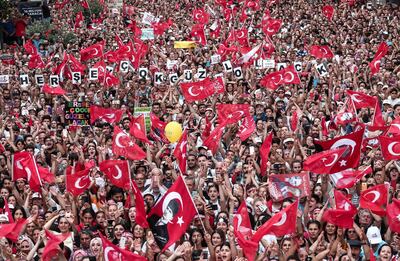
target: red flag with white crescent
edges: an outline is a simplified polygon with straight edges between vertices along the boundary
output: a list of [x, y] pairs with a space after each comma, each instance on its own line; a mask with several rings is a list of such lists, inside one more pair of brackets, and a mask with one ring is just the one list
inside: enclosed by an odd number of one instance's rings
[[173, 244], [178, 241], [180, 237], [184, 234], [197, 212], [190, 194], [181, 175], [178, 178], [158, 202], [150, 211], [147, 219], [155, 239], [157, 243], [163, 251]]
[[350, 150], [350, 148], [344, 146], [338, 148], [320, 152], [312, 155], [305, 160], [303, 164], [303, 169], [319, 174], [332, 174], [337, 172], [335, 166], [341, 158], [344, 153], [348, 150]]
[[106, 161], [102, 161], [99, 165], [100, 171], [102, 171], [110, 182], [114, 185], [120, 188], [128, 190], [130, 189], [130, 171], [129, 164], [127, 160], [104, 160]]
[[360, 197], [360, 206], [361, 208], [365, 208], [370, 210], [374, 213], [378, 215], [383, 216], [387, 213], [385, 209], [388, 199], [389, 185], [385, 184], [381, 184], [368, 188], [368, 189], [361, 192]]
[[104, 44], [103, 40], [102, 42], [99, 42], [81, 50], [80, 52], [81, 56], [81, 61], [86, 61], [90, 59], [99, 58], [103, 56]]
[[132, 141], [128, 134], [126, 133], [117, 126], [114, 129], [113, 141], [112, 150], [115, 155], [119, 156], [123, 156], [131, 160], [141, 160], [145, 158], [146, 158], [147, 154], [136, 144]]
[[385, 160], [389, 161], [392, 160], [399, 160], [400, 158], [400, 138], [396, 137], [379, 136], [378, 138], [380, 142], [382, 154]]
[[186, 172], [186, 168], [187, 158], [186, 153], [187, 155], [187, 130], [185, 130], [182, 134], [180, 139], [177, 144], [173, 152], [173, 154], [178, 161], [179, 163], [179, 167], [182, 174], [185, 174]]
[[66, 177], [66, 187], [67, 191], [71, 192], [74, 196], [78, 196], [83, 193], [90, 187], [91, 181], [90, 177], [89, 176], [90, 168], [77, 172], [74, 174], [67, 174]]
[[94, 105], [90, 105], [90, 121], [92, 125], [97, 119], [99, 119], [103, 120], [111, 124], [118, 122], [119, 122], [124, 112], [124, 111], [120, 109], [106, 108]]

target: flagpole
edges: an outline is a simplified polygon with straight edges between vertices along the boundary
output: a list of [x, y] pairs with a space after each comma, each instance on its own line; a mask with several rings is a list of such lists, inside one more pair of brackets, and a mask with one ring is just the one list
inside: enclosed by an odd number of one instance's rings
[[[204, 232], [208, 232], [207, 231], [201, 218], [200, 217], [199, 211], [198, 210], [196, 204], [195, 204], [191, 194], [184, 180], [183, 181], [184, 185], [186, 190], [190, 196], [191, 201], [195, 208], [198, 216], [199, 216], [200, 222], [203, 228]], [[178, 166], [179, 171], [181, 174], [181, 176], [183, 180], [183, 176], [179, 167]]]

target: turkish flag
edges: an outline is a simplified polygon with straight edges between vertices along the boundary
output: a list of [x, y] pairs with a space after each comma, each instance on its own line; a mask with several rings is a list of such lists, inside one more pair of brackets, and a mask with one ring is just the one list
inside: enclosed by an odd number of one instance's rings
[[369, 64], [369, 68], [370, 68], [371, 75], [377, 74], [380, 70], [380, 66], [381, 62], [380, 59], [378, 59], [374, 58]]
[[332, 181], [334, 182], [336, 188], [340, 189], [349, 188], [353, 187], [356, 183], [360, 181], [362, 177], [368, 174], [372, 173], [372, 169], [370, 165], [369, 167], [363, 170], [352, 170], [348, 169], [332, 175], [330, 176]]
[[387, 210], [388, 223], [390, 228], [392, 232], [395, 232], [400, 233], [400, 200], [393, 198], [392, 201], [392, 203], [388, 205]]
[[260, 44], [256, 46], [249, 51], [244, 53], [243, 56], [242, 56], [238, 59], [236, 63], [239, 64], [246, 64], [254, 60], [253, 57], [256, 57], [256, 55], [259, 51], [261, 47], [261, 44]]
[[207, 24], [209, 20], [209, 15], [205, 10], [204, 8], [198, 8], [193, 10], [193, 18], [194, 22], [198, 23], [199, 24]]
[[337, 172], [331, 169], [336, 165], [337, 165], [342, 156], [347, 150], [351, 150], [349, 146], [344, 146], [337, 148], [328, 150], [313, 154], [306, 159], [303, 164], [303, 169], [319, 174], [332, 174]]
[[227, 44], [220, 43], [218, 47], [217, 54], [219, 54], [220, 55], [222, 60], [225, 60], [225, 56], [230, 55], [238, 51], [238, 48], [235, 46], [229, 46], [228, 48]]
[[344, 104], [337, 114], [334, 118], [333, 120], [336, 125], [346, 126], [348, 124], [352, 122], [357, 121], [357, 113], [354, 104], [351, 99], [352, 98], [349, 99], [347, 98]]
[[400, 117], [395, 118], [393, 121], [392, 121], [390, 126], [387, 131], [387, 135], [390, 134], [394, 135], [395, 136], [400, 135]]
[[70, 53], [69, 58], [70, 64], [69, 64], [71, 72], [80, 72], [83, 76], [84, 72], [85, 74], [86, 66], [81, 63], [71, 54]]
[[128, 261], [134, 260], [137, 261], [145, 261], [148, 259], [147, 258], [127, 250], [121, 248], [115, 245], [104, 237], [100, 232], [100, 237], [102, 241], [102, 245], [103, 249], [102, 253], [104, 254], [104, 260], [107, 261], [111, 260]]
[[258, 249], [258, 243], [252, 241], [251, 239], [253, 235], [251, 225], [250, 219], [248, 213], [248, 211], [245, 200], [243, 200], [236, 213], [233, 218], [234, 234], [237, 240], [239, 245], [242, 249], [245, 256], [250, 260], [255, 260], [256, 252]]
[[103, 120], [111, 124], [119, 122], [124, 112], [125, 111], [120, 109], [106, 108], [94, 105], [90, 105], [90, 121], [92, 125], [97, 119], [99, 119]]
[[173, 154], [178, 161], [179, 163], [179, 168], [182, 174], [186, 173], [186, 165], [187, 161], [186, 157], [187, 149], [187, 130], [185, 130], [182, 134], [180, 139], [177, 144], [173, 152]]
[[86, 0], [82, 0], [84, 1], [80, 1], [80, 5], [85, 9], [89, 9], [89, 6]]
[[377, 185], [370, 188], [366, 190], [361, 192], [360, 197], [360, 207], [363, 208], [369, 209], [374, 213], [381, 216], [384, 216], [386, 212], [385, 207], [387, 203], [388, 197], [388, 186], [385, 184], [380, 184], [382, 185]]
[[120, 188], [128, 190], [130, 189], [130, 171], [129, 164], [127, 160], [104, 160], [106, 161], [102, 161], [99, 165], [100, 171], [102, 171], [110, 182], [114, 185]]
[[209, 117], [205, 117], [205, 127], [202, 132], [201, 137], [202, 141], [203, 140], [207, 139], [207, 136], [208, 138], [211, 132], [211, 129], [212, 125], [209, 119], [207, 118]]
[[330, 49], [329, 46], [325, 45], [324, 46], [312, 45], [310, 49], [310, 55], [314, 56], [314, 57], [319, 59], [326, 58], [333, 58], [334, 56], [334, 55]]
[[44, 249], [42, 256], [42, 260], [45, 261], [49, 261], [54, 260], [54, 257], [58, 255], [59, 252], [62, 252], [60, 248], [59, 249], [59, 244], [66, 240], [67, 238], [71, 236], [71, 234], [69, 233], [57, 235], [52, 233], [48, 230], [46, 228], [45, 233], [45, 234], [48, 239], [48, 241]]
[[104, 82], [105, 86], [110, 87], [114, 86], [118, 86], [120, 83], [120, 82], [119, 78], [115, 76], [111, 73], [107, 71], [106, 72], [106, 76]]
[[173, 25], [173, 23], [172, 19], [168, 19], [168, 21], [164, 22], [154, 23], [152, 24], [153, 30], [155, 35], [161, 35]]
[[290, 127], [292, 132], [294, 133], [296, 131], [298, 123], [299, 118], [298, 115], [297, 111], [298, 110], [294, 111], [291, 117], [290, 122]]
[[150, 134], [154, 139], [166, 144], [170, 143], [169, 142], [165, 135], [165, 128], [167, 124], [159, 119], [154, 113], [150, 113], [151, 127], [152, 131]]
[[388, 161], [393, 160], [399, 160], [400, 158], [400, 141], [398, 137], [379, 136], [378, 138], [380, 142], [381, 146], [381, 149], [384, 159]]
[[196, 24], [192, 26], [191, 33], [190, 32], [191, 37], [193, 37], [197, 39], [197, 43], [198, 42], [203, 45], [206, 45], [207, 43], [205, 34], [204, 29], [204, 25], [202, 24]]
[[342, 228], [353, 228], [354, 217], [355, 213], [352, 211], [345, 210], [341, 209], [328, 209], [324, 211], [322, 219], [325, 221], [335, 225]]
[[53, 173], [51, 173], [49, 169], [41, 166], [39, 165], [37, 165], [37, 167], [39, 174], [40, 178], [50, 184], [55, 182], [55, 178]]
[[283, 69], [269, 74], [263, 77], [260, 82], [262, 86], [266, 87], [273, 90], [277, 89], [280, 85], [285, 84], [300, 84], [301, 82], [297, 72], [294, 67], [294, 64]]
[[236, 41], [240, 44], [238, 45], [244, 46], [248, 46], [248, 30], [244, 28], [233, 31], [235, 32]]
[[245, 7], [250, 8], [255, 11], [261, 10], [260, 9], [260, 0], [246, 0], [245, 5]]
[[277, 237], [281, 237], [290, 234], [295, 233], [296, 229], [298, 205], [298, 200], [297, 200], [276, 214], [260, 227], [257, 230], [252, 237], [252, 241], [257, 243], [261, 240], [264, 235], [268, 234], [272, 234]]
[[261, 161], [260, 165], [261, 173], [262, 176], [266, 175], [268, 158], [269, 156], [270, 150], [272, 146], [273, 131], [264, 139], [263, 143], [260, 148], [260, 155]]
[[225, 125], [228, 124], [232, 124], [236, 123], [244, 117], [246, 117], [250, 116], [250, 105], [248, 104], [219, 104], [216, 106], [218, 118], [220, 121], [220, 125], [223, 121]]
[[75, 17], [75, 21], [74, 25], [75, 29], [82, 27], [82, 26], [84, 19], [82, 11], [81, 11], [77, 13]]
[[268, 189], [272, 199], [277, 201], [281, 201], [287, 198], [299, 198], [310, 195], [310, 181], [308, 172], [300, 172], [302, 173], [288, 174], [273, 174], [269, 176], [269, 182]]
[[212, 132], [211, 132], [209, 137], [205, 140], [204, 139], [203, 145], [207, 147], [208, 149], [212, 151], [212, 152], [214, 155], [219, 147], [219, 146], [222, 136], [224, 129], [225, 124], [220, 123]]
[[79, 171], [74, 174], [67, 174], [66, 177], [66, 190], [70, 192], [75, 196], [78, 196], [83, 193], [90, 187], [91, 181], [91, 180], [89, 176], [90, 168], [88, 168], [83, 170]]
[[53, 95], [65, 95], [66, 93], [66, 91], [60, 87], [59, 86], [55, 87], [52, 87], [47, 84], [44, 84], [42, 88], [42, 92], [45, 93]]
[[146, 135], [145, 120], [145, 118], [143, 114], [137, 117], [133, 117], [131, 118], [130, 127], [129, 133], [134, 137], [139, 140], [148, 143], [150, 143]]
[[374, 60], [376, 59], [380, 59], [384, 57], [387, 54], [389, 47], [386, 42], [381, 42], [381, 44], [379, 46], [377, 51], [374, 56]]
[[13, 156], [13, 181], [18, 179], [23, 178], [27, 180], [32, 191], [37, 192], [41, 192], [41, 185], [42, 185], [37, 167], [34, 157], [28, 152], [25, 151], [21, 152], [16, 152]]
[[28, 63], [28, 68], [32, 70], [33, 69], [41, 69], [45, 68], [45, 65], [40, 55], [38, 54], [32, 54]]
[[369, 95], [365, 94], [364, 93], [350, 90], [346, 90], [346, 92], [350, 97], [356, 109], [366, 108], [366, 107], [370, 108], [374, 108], [377, 100], [376, 99], [376, 98]]
[[141, 192], [137, 186], [137, 184], [132, 180], [131, 179], [132, 190], [134, 194], [135, 199], [135, 203], [136, 213], [135, 222], [144, 228], [148, 228], [149, 226], [146, 217], [146, 211], [143, 197]]
[[353, 217], [357, 212], [357, 209], [350, 201], [341, 191], [335, 190], [334, 189], [334, 194], [336, 209], [339, 209], [349, 211], [353, 213]]
[[33, 44], [31, 39], [27, 40], [25, 44], [23, 46], [28, 55], [37, 55], [38, 53], [36, 48]]
[[26, 225], [28, 221], [28, 219], [20, 218], [22, 219], [18, 219], [16, 222], [7, 224], [0, 224], [0, 237], [5, 237], [13, 241], [14, 242], [16, 242], [21, 233], [23, 228], [25, 228]]
[[373, 122], [373, 126], [379, 127], [383, 127], [386, 124], [383, 118], [382, 113], [381, 107], [378, 99], [376, 98], [375, 108], [374, 113]]
[[182, 177], [183, 176], [179, 176], [172, 186], [168, 190], [155, 206], [153, 206], [148, 215], [148, 222], [153, 233], [156, 241], [159, 246], [163, 251], [179, 240], [189, 226], [197, 211], [190, 194]]
[[253, 118], [250, 114], [249, 116], [243, 118], [241, 125], [240, 124], [239, 129], [237, 135], [241, 140], [242, 141], [244, 141], [250, 137], [254, 132], [256, 128], [256, 126]]
[[342, 136], [326, 141], [315, 141], [315, 144], [321, 146], [323, 150], [334, 149], [343, 146], [350, 146], [350, 150], [346, 150], [337, 162], [333, 165], [331, 169], [332, 173], [339, 172], [351, 168], [355, 168], [358, 166], [360, 158], [361, 148], [363, 137], [364, 131], [364, 127], [359, 130], [351, 133], [347, 135]]
[[128, 134], [127, 134], [117, 126], [115, 126], [114, 130], [113, 143], [112, 150], [115, 155], [119, 156], [123, 156], [131, 160], [141, 160], [145, 158], [146, 158], [146, 152], [145, 152], [136, 144], [132, 141]]
[[279, 32], [280, 29], [282, 24], [282, 20], [278, 19], [270, 19], [262, 21], [262, 29], [265, 35], [266, 34], [268, 36], [272, 36]]
[[183, 83], [180, 84], [183, 96], [184, 96], [186, 101], [189, 102], [204, 100], [215, 93], [215, 89], [210, 79], [207, 77], [206, 79], [197, 82]]
[[104, 42], [103, 41], [92, 45], [80, 51], [81, 57], [81, 61], [86, 61], [90, 59], [99, 58], [103, 56], [104, 44]]
[[334, 11], [335, 11], [333, 6], [329, 5], [325, 5], [327, 6], [323, 6], [322, 10], [322, 14], [330, 21], [332, 21], [333, 15], [334, 15]]

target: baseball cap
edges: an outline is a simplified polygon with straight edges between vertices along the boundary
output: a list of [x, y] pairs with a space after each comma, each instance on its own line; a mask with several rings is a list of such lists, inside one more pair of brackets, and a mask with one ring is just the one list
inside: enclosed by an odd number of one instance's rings
[[32, 194], [32, 198], [42, 198], [42, 196], [37, 192], [36, 192]]
[[371, 245], [372, 244], [378, 244], [382, 242], [383, 241], [381, 235], [379, 228], [375, 226], [372, 226], [368, 228], [367, 233], [366, 235]]

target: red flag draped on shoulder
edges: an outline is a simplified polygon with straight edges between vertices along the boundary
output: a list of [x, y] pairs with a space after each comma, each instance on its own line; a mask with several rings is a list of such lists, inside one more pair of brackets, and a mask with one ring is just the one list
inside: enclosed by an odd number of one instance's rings
[[378, 136], [381, 145], [381, 149], [384, 159], [389, 161], [390, 160], [399, 160], [400, 158], [400, 139], [397, 137]]
[[163, 251], [176, 242], [185, 232], [187, 228], [196, 214], [196, 209], [182, 176], [179, 176], [178, 178], [157, 204], [153, 207], [148, 215], [148, 222], [152, 230], [157, 243]]
[[337, 172], [331, 168], [338, 163], [339, 158], [340, 159], [347, 149], [351, 149], [347, 146], [345, 147], [341, 147], [334, 149], [329, 150], [314, 154], [309, 157], [304, 161], [303, 165], [303, 169], [306, 170], [319, 174], [332, 174]]
[[261, 175], [266, 175], [267, 168], [267, 164], [270, 151], [272, 144], [273, 132], [271, 132], [265, 139], [263, 143], [260, 148], [261, 165], [260, 167], [261, 171]]
[[182, 174], [186, 173], [186, 165], [187, 159], [186, 161], [187, 145], [187, 130], [185, 130], [181, 136], [181, 137], [176, 146], [173, 152], [173, 154], [178, 161], [179, 163], [179, 168]]
[[90, 120], [92, 125], [97, 119], [101, 119], [111, 124], [118, 122], [119, 122], [124, 112], [123, 110], [119, 109], [106, 108], [94, 105], [90, 105]]
[[297, 213], [298, 207], [298, 200], [297, 200], [275, 215], [260, 227], [257, 230], [253, 236], [252, 239], [253, 242], [259, 242], [265, 234], [272, 234], [278, 237], [294, 233], [296, 230]]
[[128, 134], [127, 134], [117, 126], [114, 129], [113, 144], [112, 149], [114, 154], [118, 156], [123, 156], [131, 160], [141, 160], [145, 158], [146, 157], [146, 153], [136, 144], [132, 141]]
[[120, 188], [122, 188], [128, 190], [130, 189], [130, 171], [129, 164], [127, 160], [104, 160], [106, 161], [102, 161], [99, 165], [100, 171], [102, 171], [111, 183]]
[[385, 207], [387, 203], [388, 197], [388, 186], [385, 184], [380, 184], [382, 185], [377, 185], [370, 188], [366, 190], [361, 192], [360, 199], [360, 206], [363, 208], [369, 209], [374, 213], [378, 215], [383, 216], [386, 214]]
[[361, 148], [363, 137], [364, 132], [364, 128], [347, 135], [341, 136], [331, 140], [325, 141], [315, 141], [315, 144], [319, 145], [325, 150], [334, 149], [343, 146], [350, 146], [350, 150], [346, 150], [339, 159], [332, 167], [331, 170], [333, 173], [342, 171], [351, 168], [355, 168], [358, 166], [360, 158]]

